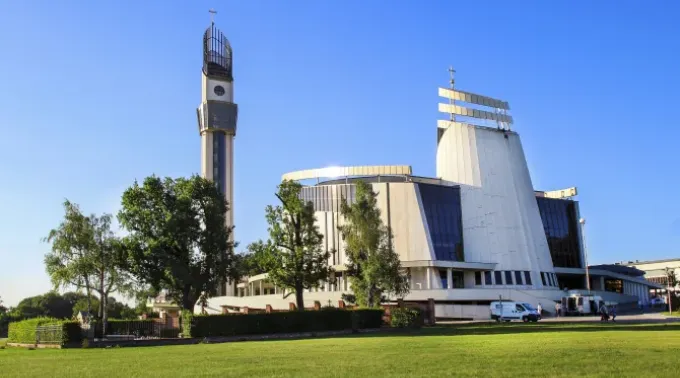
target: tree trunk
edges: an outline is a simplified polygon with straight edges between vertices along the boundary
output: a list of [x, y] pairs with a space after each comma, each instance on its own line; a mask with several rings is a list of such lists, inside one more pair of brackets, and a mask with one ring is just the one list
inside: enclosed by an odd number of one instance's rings
[[102, 322], [102, 326], [103, 332], [106, 332], [107, 326], [107, 317], [108, 297], [108, 293], [102, 293], [102, 298], [101, 302], [103, 303]]
[[296, 283], [295, 287], [296, 295], [296, 304], [299, 312], [300, 311], [304, 311], [304, 307], [303, 292], [304, 289], [302, 284], [300, 283]]
[[89, 277], [85, 276], [85, 281], [87, 300], [87, 312], [88, 319], [90, 318], [92, 313], [91, 298], [91, 291], [89, 281]]
[[191, 287], [187, 285], [183, 288], [182, 293], [182, 301], [181, 305], [183, 310], [185, 310], [189, 311], [193, 313], [195, 302], [195, 300], [193, 300], [191, 291]]
[[105, 301], [104, 292], [104, 276], [103, 272], [101, 273], [100, 274], [98, 291], [100, 295], [98, 314], [99, 319], [103, 321]]

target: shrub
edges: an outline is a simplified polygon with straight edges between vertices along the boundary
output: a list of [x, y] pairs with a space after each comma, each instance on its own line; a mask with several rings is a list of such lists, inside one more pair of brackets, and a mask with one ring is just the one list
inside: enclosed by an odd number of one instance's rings
[[391, 326], [397, 328], [418, 328], [422, 326], [424, 322], [423, 313], [417, 308], [392, 308], [391, 311]]
[[24, 320], [23, 321], [10, 323], [8, 335], [8, 341], [15, 343], [26, 343], [33, 344], [38, 342], [43, 343], [52, 343], [62, 345], [66, 343], [79, 342], [82, 334], [81, 328], [79, 322], [61, 320], [43, 317]]
[[191, 329], [191, 337], [230, 336], [285, 333], [333, 331], [352, 329], [354, 320], [358, 328], [376, 328], [381, 326], [383, 310], [379, 309], [346, 310], [338, 309], [326, 309], [322, 311], [299, 311], [247, 314], [200, 315], [194, 316]]
[[384, 310], [380, 309], [365, 309], [361, 309], [353, 310], [353, 312], [357, 314], [358, 324], [357, 323], [358, 329], [380, 328], [383, 324], [383, 320]]
[[180, 330], [179, 328], [166, 328], [160, 330], [160, 337], [163, 338], [176, 338], [179, 336]]
[[17, 343], [36, 343], [36, 329], [38, 326], [59, 323], [58, 319], [43, 317], [39, 317], [11, 323], [9, 324], [8, 333], [8, 342]]
[[185, 338], [189, 338], [193, 337], [194, 317], [193, 313], [189, 311], [182, 311], [181, 315], [181, 319], [182, 337]]

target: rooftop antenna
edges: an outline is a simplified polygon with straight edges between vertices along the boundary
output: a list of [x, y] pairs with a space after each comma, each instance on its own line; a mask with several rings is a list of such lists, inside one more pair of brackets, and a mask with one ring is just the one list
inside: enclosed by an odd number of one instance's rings
[[212, 25], [214, 25], [214, 17], [217, 12], [217, 11], [211, 8], [209, 11], [210, 15], [211, 26]]
[[[448, 70], [449, 71], [450, 79], [450, 88], [453, 92], [454, 88], [455, 79], [454, 76], [456, 71], [454, 70], [453, 66], [450, 66]], [[453, 112], [453, 107], [454, 103], [453, 96], [449, 96], [449, 103], [451, 111], [450, 116], [450, 121], [453, 122], [455, 121], [455, 116]]]

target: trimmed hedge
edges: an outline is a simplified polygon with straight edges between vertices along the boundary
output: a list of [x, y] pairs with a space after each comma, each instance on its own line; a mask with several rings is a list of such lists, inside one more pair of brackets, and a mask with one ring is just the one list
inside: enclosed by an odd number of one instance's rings
[[181, 316], [181, 325], [180, 323], [182, 336], [184, 338], [191, 338], [193, 334], [193, 330], [192, 330], [194, 322], [194, 314], [189, 311], [182, 311]]
[[82, 330], [78, 322], [43, 317], [41, 318], [36, 318], [10, 323], [8, 334], [8, 342], [15, 343], [33, 344], [38, 342], [43, 343], [63, 345], [67, 343], [80, 342], [82, 337]]
[[345, 310], [339, 309], [325, 309], [321, 311], [299, 311], [247, 314], [201, 315], [194, 316], [189, 336], [184, 337], [236, 336], [245, 335], [287, 333], [334, 331], [352, 329], [379, 328], [382, 324], [383, 309], [375, 309]]
[[424, 317], [421, 310], [417, 308], [393, 308], [390, 313], [391, 319], [391, 326], [397, 328], [417, 328], [421, 327], [424, 323]]

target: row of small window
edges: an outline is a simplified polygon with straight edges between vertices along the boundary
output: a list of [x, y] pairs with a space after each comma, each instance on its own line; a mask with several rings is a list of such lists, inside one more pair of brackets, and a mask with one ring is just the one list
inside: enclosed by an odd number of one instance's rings
[[[483, 280], [485, 285], [532, 285], [531, 272], [529, 271], [485, 271]], [[546, 272], [541, 272], [541, 277], [543, 286], [549, 286], [556, 287], [558, 286], [556, 274], [552, 273]], [[475, 285], [480, 286], [482, 285], [482, 272], [475, 272]]]
[[555, 273], [543, 272], [541, 272], [541, 276], [543, 285], [544, 286], [558, 287], [558, 282]]
[[[484, 285], [532, 285], [531, 275], [529, 271], [487, 271], [483, 272], [484, 278]], [[475, 272], [475, 285], [480, 286], [482, 285], [482, 272]]]

